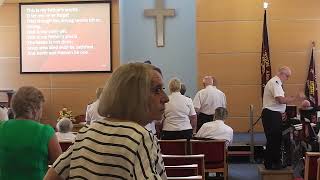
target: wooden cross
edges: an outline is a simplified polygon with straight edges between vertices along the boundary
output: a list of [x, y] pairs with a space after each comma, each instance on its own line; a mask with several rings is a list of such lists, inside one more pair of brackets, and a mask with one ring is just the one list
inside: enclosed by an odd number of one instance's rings
[[145, 9], [144, 12], [144, 16], [149, 17], [155, 17], [156, 27], [156, 43], [158, 47], [164, 47], [164, 18], [167, 17], [174, 17], [175, 15], [175, 10], [173, 9], [164, 9], [164, 5], [163, 0], [156, 0], [156, 5], [155, 9]]

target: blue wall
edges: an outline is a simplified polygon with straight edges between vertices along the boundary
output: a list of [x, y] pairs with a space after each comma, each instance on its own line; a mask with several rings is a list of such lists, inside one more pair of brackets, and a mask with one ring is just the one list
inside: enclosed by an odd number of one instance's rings
[[155, 22], [154, 18], [148, 18], [143, 15], [145, 9], [153, 9], [155, 6], [155, 0], [120, 0], [120, 54], [121, 64], [136, 61], [142, 62], [147, 59], [151, 60], [151, 63], [161, 68], [163, 72], [165, 84], [167, 89], [168, 80], [174, 76], [176, 76], [182, 80], [187, 86], [187, 95], [193, 98], [196, 92], [196, 76], [197, 76], [195, 40], [195, 11], [196, 5], [194, 0], [164, 0], [165, 8], [174, 8], [176, 11], [176, 16], [174, 17], [165, 18], [165, 47], [159, 48], [156, 47], [155, 38]]

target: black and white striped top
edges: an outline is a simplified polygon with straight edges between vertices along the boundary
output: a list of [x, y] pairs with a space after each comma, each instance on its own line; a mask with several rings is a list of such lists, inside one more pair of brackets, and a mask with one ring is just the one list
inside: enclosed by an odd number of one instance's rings
[[55, 170], [62, 178], [67, 179], [125, 179], [123, 180], [132, 179], [136, 180], [147, 179], [167, 179], [160, 151], [160, 147], [157, 142], [157, 139], [143, 127], [133, 122], [129, 122], [109, 120], [99, 120], [87, 127], [82, 128], [79, 132], [76, 138], [75, 144], [72, 146], [56, 160], [53, 166]]

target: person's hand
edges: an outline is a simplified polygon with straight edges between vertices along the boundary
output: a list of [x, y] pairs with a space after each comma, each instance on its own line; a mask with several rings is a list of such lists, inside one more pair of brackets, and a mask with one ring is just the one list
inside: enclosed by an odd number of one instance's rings
[[193, 132], [192, 136], [193, 138], [196, 134], [196, 132]]
[[306, 99], [305, 93], [301, 92], [300, 91], [297, 95], [297, 99], [300, 101], [302, 101]]

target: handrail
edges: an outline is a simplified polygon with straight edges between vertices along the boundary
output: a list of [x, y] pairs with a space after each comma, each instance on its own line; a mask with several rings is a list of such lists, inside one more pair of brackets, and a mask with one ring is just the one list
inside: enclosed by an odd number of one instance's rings
[[252, 103], [249, 107], [249, 113], [250, 121], [249, 119], [250, 127], [250, 153], [251, 151], [250, 156], [250, 161], [251, 163], [255, 163], [254, 156], [254, 134], [253, 119], [253, 107]]

